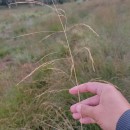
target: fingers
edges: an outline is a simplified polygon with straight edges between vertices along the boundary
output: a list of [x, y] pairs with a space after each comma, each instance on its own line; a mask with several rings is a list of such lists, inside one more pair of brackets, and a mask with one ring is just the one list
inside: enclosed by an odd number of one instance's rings
[[76, 109], [77, 113], [81, 114], [82, 117], [90, 117], [94, 119], [96, 111], [95, 107], [96, 109], [96, 107], [86, 105], [82, 104], [78, 104], [80, 105], [77, 105]]
[[89, 117], [82, 117], [81, 114], [77, 113], [74, 113], [73, 116], [74, 119], [78, 120], [83, 124], [89, 124], [96, 123], [95, 120]]
[[76, 113], [77, 112], [76, 108], [78, 104], [83, 104], [91, 106], [95, 106], [99, 104], [100, 99], [98, 95], [97, 95], [95, 96], [94, 96], [80, 102], [81, 103], [77, 103], [73, 105], [72, 105], [70, 109], [72, 113]]
[[82, 104], [76, 104], [78, 105], [74, 106], [76, 108], [72, 108], [71, 106], [71, 112], [73, 113], [73, 117], [74, 119], [78, 119], [82, 117], [82, 118], [86, 117], [90, 117], [94, 119], [95, 115], [94, 113], [96, 113], [96, 107], [91, 106]]
[[82, 118], [81, 114], [77, 113], [73, 113], [73, 115], [72, 115], [75, 120], [79, 120], [78, 119]]
[[81, 93], [88, 92], [99, 95], [101, 94], [102, 90], [105, 86], [109, 86], [108, 85], [104, 83], [94, 82], [87, 82], [89, 83], [85, 83], [75, 87], [72, 88], [68, 91], [72, 94], [78, 94], [79, 91]]
[[81, 118], [80, 121], [81, 124], [92, 124], [96, 123], [94, 119], [93, 121], [93, 119], [89, 117], [84, 117], [86, 118]]
[[103, 92], [105, 87], [108, 87], [108, 84], [96, 82], [87, 82], [89, 83], [82, 84], [78, 86], [74, 87], [68, 91], [72, 94], [76, 94], [80, 93], [89, 92], [95, 94], [96, 94], [96, 95], [78, 103], [72, 106], [71, 107], [70, 109], [73, 114], [73, 118], [79, 120], [82, 124], [86, 124], [95, 123], [96, 116], [98, 111], [98, 107], [100, 100], [100, 96], [102, 92]]

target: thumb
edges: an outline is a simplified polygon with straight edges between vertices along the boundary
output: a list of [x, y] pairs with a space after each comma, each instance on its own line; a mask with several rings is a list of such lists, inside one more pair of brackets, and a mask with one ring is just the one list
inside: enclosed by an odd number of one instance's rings
[[86, 105], [82, 104], [78, 104], [76, 108], [77, 112], [81, 114], [83, 118], [84, 117], [87, 117], [85, 116], [89, 117], [94, 118], [95, 116], [94, 112], [95, 114], [95, 107], [93, 106]]

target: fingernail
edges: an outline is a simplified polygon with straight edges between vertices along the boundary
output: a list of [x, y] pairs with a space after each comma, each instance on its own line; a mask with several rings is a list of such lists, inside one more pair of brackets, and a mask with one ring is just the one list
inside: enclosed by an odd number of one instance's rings
[[82, 105], [80, 103], [79, 106], [78, 104], [76, 108], [77, 112], [79, 112], [80, 114]]

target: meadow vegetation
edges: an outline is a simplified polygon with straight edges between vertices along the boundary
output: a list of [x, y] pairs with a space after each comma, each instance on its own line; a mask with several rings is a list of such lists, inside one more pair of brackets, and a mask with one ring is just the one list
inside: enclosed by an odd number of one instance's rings
[[[72, 66], [69, 49], [60, 22], [56, 13], [53, 9], [46, 6], [36, 6], [32, 7], [20, 6], [18, 8], [6, 9], [1, 9], [0, 12], [0, 130], [80, 130], [80, 123], [72, 119], [69, 109], [70, 106], [78, 101], [78, 96], [72, 96], [68, 93], [68, 89], [76, 85], [75, 76]], [[130, 13], [130, 0], [115, 0], [111, 1], [103, 0], [95, 0], [78, 3], [66, 3], [62, 5], [55, 5], [59, 8], [65, 10], [67, 19], [67, 25], [64, 15], [60, 17], [66, 27], [66, 31], [71, 51], [73, 56], [77, 79], [79, 84], [90, 81], [100, 81], [104, 80], [112, 83], [119, 87], [122, 92], [130, 102], [130, 98], [129, 94], [130, 90], [129, 86], [130, 82]], [[100, 130], [100, 128], [96, 125], [83, 125], [83, 130]], [[81, 94], [81, 100], [90, 96], [90, 94]], [[98, 36], [88, 28], [90, 26], [93, 28], [99, 36]], [[91, 57], [94, 60], [93, 64]], [[90, 25], [87, 28], [86, 25]]]

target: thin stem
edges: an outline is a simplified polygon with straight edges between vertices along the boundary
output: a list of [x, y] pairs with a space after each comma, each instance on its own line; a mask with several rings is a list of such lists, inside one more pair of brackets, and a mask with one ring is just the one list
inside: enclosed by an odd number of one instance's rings
[[[73, 68], [74, 76], [75, 77], [76, 85], [78, 86], [79, 83], [78, 82], [76, 71], [75, 66], [74, 60], [70, 46], [67, 35], [66, 30], [66, 26], [64, 27], [63, 23], [60, 16], [57, 8], [56, 5], [55, 5], [53, 0], [52, 0], [53, 4], [59, 19], [64, 33], [67, 44], [69, 51], [70, 55]], [[81, 100], [79, 90], [78, 93], [78, 100], [80, 103]], [[83, 130], [83, 127], [81, 122], [81, 130]], [[67, 18], [66, 17], [66, 19], [67, 19]]]

